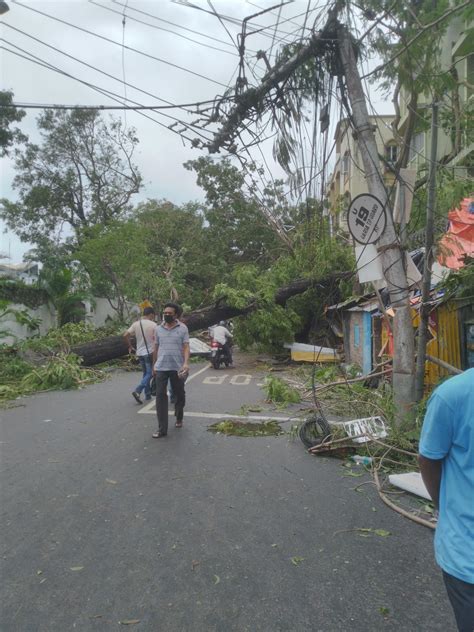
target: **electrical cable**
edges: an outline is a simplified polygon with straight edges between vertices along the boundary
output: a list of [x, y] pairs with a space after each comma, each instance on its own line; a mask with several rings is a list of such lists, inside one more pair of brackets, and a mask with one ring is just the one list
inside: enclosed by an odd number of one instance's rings
[[[70, 54], [16, 27], [5, 22], [3, 25], [56, 52], [70, 59], [118, 82], [123, 83], [122, 80], [109, 73]], [[125, 82], [125, 85], [141, 93], [156, 99], [167, 104], [169, 106], [175, 108], [175, 104], [152, 93], [142, 89], [130, 83]], [[191, 114], [195, 114], [196, 113], [184, 108], [181, 108]], [[210, 100], [201, 103], [211, 103], [215, 100]], [[230, 96], [225, 99], [231, 98]]]
[[[166, 28], [158, 26], [131, 16], [127, 14], [128, 19], [143, 25], [172, 34], [176, 36], [191, 42], [205, 47], [213, 50], [234, 56], [238, 56], [234, 52], [213, 46], [211, 45], [191, 38]], [[96, 6], [108, 11], [116, 14], [121, 15], [120, 11], [114, 10], [113, 8], [105, 6], [93, 0], [89, 0], [89, 3]], [[127, 9], [132, 9], [132, 6]]]
[[[121, 46], [121, 43], [99, 34], [51, 15], [27, 5], [25, 5], [17, 0], [11, 0], [17, 5], [21, 7], [68, 26], [115, 45]], [[170, 66], [220, 86], [226, 86], [222, 83], [221, 82], [174, 63], [155, 56], [140, 50], [133, 47], [125, 46], [126, 49], [158, 62], [163, 63]]]
[[[126, 17], [126, 11], [129, 0], [126, 0], [125, 5], [122, 16], [122, 69], [123, 83], [125, 102], [127, 99], [127, 90], [125, 70], [125, 39]], [[126, 109], [124, 112], [124, 119], [125, 129], [127, 125]]]
[[[28, 61], [36, 64], [74, 80], [110, 98], [118, 103], [123, 104], [123, 97], [110, 91], [80, 79], [66, 72], [28, 52], [16, 45], [6, 41], [3, 37], [0, 40], [28, 55], [28, 57], [17, 52], [1, 46], [2, 49]], [[137, 113], [165, 128], [193, 143], [193, 139], [189, 138], [183, 134], [174, 130], [173, 128], [164, 124], [141, 111], [137, 109]], [[160, 115], [172, 119], [186, 127], [193, 127], [174, 117], [160, 112]], [[131, 98], [127, 100], [140, 106], [139, 102], [134, 102]]]
[[[226, 41], [209, 35], [205, 33], [195, 30], [167, 20], [145, 11], [138, 9], [134, 7], [129, 7], [128, 10], [134, 11], [141, 14], [156, 20], [195, 34], [224, 45], [233, 47], [233, 45]], [[124, 6], [124, 4], [118, 0], [112, 0], [113, 3], [120, 6]], [[172, 31], [168, 32], [175, 34], [179, 36], [179, 34]], [[255, 53], [258, 51], [249, 51]], [[223, 49], [216, 49], [220, 51]]]

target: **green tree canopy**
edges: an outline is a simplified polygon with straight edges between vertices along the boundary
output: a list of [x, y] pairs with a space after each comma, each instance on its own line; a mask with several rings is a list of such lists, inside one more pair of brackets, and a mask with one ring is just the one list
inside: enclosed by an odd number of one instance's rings
[[[274, 188], [267, 187], [259, 193], [255, 188], [251, 187], [249, 192], [245, 193], [245, 176], [243, 170], [239, 169], [228, 159], [216, 161], [209, 157], [203, 157], [185, 164], [186, 168], [197, 173], [197, 183], [206, 193], [206, 204], [202, 211], [209, 228], [208, 232], [214, 251], [227, 260], [234, 263], [255, 262], [259, 265], [266, 265], [277, 257], [291, 248], [291, 240], [286, 233], [285, 224], [290, 221], [285, 199], [282, 192], [282, 182], [275, 182]], [[257, 179], [256, 167], [248, 167], [249, 171], [254, 170]]]
[[196, 307], [209, 298], [216, 282], [225, 275], [226, 265], [224, 260], [219, 262], [209, 245], [209, 241], [203, 218], [197, 206], [190, 204], [179, 207], [165, 201], [148, 200], [138, 206], [131, 217], [124, 221], [117, 221], [107, 226], [97, 226], [88, 231], [88, 237], [73, 254], [89, 274], [94, 294], [107, 297], [122, 317], [126, 299], [137, 302], [148, 299], [158, 307], [160, 303], [171, 299], [179, 301], [190, 307]]
[[12, 105], [13, 101], [13, 93], [10, 91], [0, 91], [0, 157], [4, 157], [8, 155], [10, 150], [16, 143], [25, 142], [28, 138], [16, 127], [12, 127], [13, 124], [21, 121], [27, 113], [23, 110], [19, 109]]
[[131, 209], [131, 198], [141, 187], [141, 177], [133, 161], [133, 154], [138, 141], [133, 128], [124, 129], [120, 120], [104, 120], [98, 110], [49, 110], [39, 115], [37, 123], [42, 139], [40, 145], [28, 142], [24, 151], [16, 153], [16, 175], [12, 184], [18, 195], [18, 202], [3, 201], [2, 217], [13, 230], [24, 240], [42, 246], [65, 237], [73, 244], [78, 243], [90, 227], [100, 224], [106, 226], [116, 219], [126, 216]]

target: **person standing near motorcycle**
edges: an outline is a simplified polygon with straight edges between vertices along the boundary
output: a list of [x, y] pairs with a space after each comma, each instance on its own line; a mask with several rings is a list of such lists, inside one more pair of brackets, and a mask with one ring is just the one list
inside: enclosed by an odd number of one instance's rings
[[[155, 310], [151, 307], [146, 307], [143, 311], [143, 317], [134, 322], [129, 329], [125, 332], [124, 337], [128, 346], [129, 353], [136, 352], [139, 361], [143, 372], [143, 376], [141, 382], [132, 393], [132, 395], [138, 404], [143, 404], [140, 395], [144, 390], [146, 401], [151, 400], [151, 394], [150, 383], [152, 375], [152, 367], [153, 353], [155, 345]], [[131, 343], [131, 335], [136, 339], [136, 351], [133, 347]]]
[[167, 384], [169, 379], [176, 399], [175, 405], [176, 427], [181, 428], [183, 424], [185, 397], [184, 383], [189, 371], [189, 363], [190, 349], [188, 328], [178, 320], [178, 316], [181, 312], [180, 306], [174, 303], [167, 303], [163, 310], [163, 322], [155, 328], [155, 348], [153, 358], [153, 373], [156, 377], [156, 407], [158, 422], [158, 431], [152, 434], [153, 438], [161, 438], [166, 436], [168, 431], [168, 405]]
[[211, 338], [220, 344], [221, 344], [229, 360], [230, 366], [232, 366], [233, 362], [232, 355], [231, 344], [233, 336], [226, 326], [225, 321], [220, 321], [218, 325], [214, 326], [211, 331]]

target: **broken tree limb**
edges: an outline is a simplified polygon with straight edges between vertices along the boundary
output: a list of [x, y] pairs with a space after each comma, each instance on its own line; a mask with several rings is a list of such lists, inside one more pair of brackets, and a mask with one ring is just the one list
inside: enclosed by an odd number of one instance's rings
[[[185, 315], [182, 320], [191, 332], [206, 329], [222, 320], [226, 320], [251, 313], [260, 307], [257, 299], [251, 300], [245, 307], [238, 308], [225, 304], [225, 298], [213, 305], [204, 307], [193, 311]], [[81, 357], [85, 366], [92, 366], [127, 355], [128, 347], [123, 336], [110, 336], [106, 338], [74, 346], [71, 351]], [[300, 294], [312, 287], [319, 287], [325, 289], [332, 287], [337, 288], [336, 281], [347, 277], [351, 272], [334, 273], [329, 276], [317, 281], [313, 279], [298, 279], [284, 287], [278, 289], [275, 294], [275, 303], [284, 306], [287, 300], [293, 296]]]
[[280, 83], [288, 79], [295, 70], [311, 58], [323, 55], [328, 48], [328, 42], [332, 44], [336, 27], [336, 10], [329, 10], [326, 24], [321, 31], [313, 33], [307, 45], [302, 47], [283, 64], [278, 64], [270, 70], [264, 77], [261, 84], [258, 88], [250, 88], [235, 98], [236, 104], [228, 115], [220, 130], [214, 134], [214, 140], [207, 145], [210, 154], [219, 152], [220, 148], [231, 146], [243, 122], [252, 111], [258, 111], [263, 98], [267, 96], [271, 90], [276, 88]]
[[379, 495], [382, 501], [389, 507], [403, 516], [421, 525], [434, 530], [436, 527], [436, 525], [398, 506], [388, 499], [384, 492], [383, 492], [377, 470], [373, 468], [373, 474], [376, 487]]
[[337, 386], [345, 385], [349, 384], [368, 380], [375, 377], [378, 377], [390, 374], [393, 370], [390, 368], [376, 373], [372, 373], [354, 378], [343, 380], [341, 380], [321, 385], [316, 387], [317, 392], [318, 391]]
[[462, 369], [457, 368], [442, 360], [433, 356], [426, 354], [425, 356], [427, 360], [443, 368], [447, 371], [452, 375], [457, 375], [463, 373]]

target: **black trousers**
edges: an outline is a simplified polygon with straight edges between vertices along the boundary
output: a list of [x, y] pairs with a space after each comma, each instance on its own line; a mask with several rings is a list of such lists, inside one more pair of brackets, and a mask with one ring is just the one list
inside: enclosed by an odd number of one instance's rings
[[459, 632], [474, 632], [474, 584], [465, 582], [447, 573], [443, 569], [443, 577], [448, 596], [454, 611], [455, 617]]
[[156, 376], [156, 407], [158, 422], [158, 430], [160, 434], [166, 435], [168, 431], [168, 405], [167, 386], [168, 380], [170, 380], [173, 392], [176, 399], [175, 406], [175, 414], [177, 422], [182, 422], [184, 414], [185, 398], [184, 380], [178, 377], [178, 371], [157, 371]]

